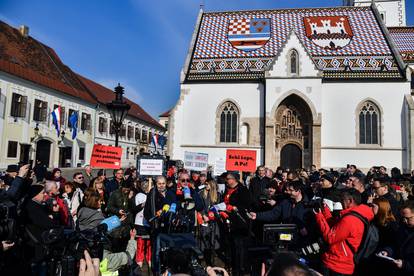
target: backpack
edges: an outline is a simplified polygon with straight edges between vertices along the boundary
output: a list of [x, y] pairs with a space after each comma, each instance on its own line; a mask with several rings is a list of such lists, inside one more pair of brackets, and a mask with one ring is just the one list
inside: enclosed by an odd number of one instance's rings
[[378, 245], [379, 239], [379, 233], [377, 227], [373, 224], [368, 222], [368, 220], [357, 212], [351, 211], [344, 216], [349, 215], [354, 216], [361, 220], [364, 225], [364, 233], [360, 245], [357, 251], [346, 239], [345, 241], [350, 249], [354, 255], [354, 261], [355, 265], [359, 264], [370, 257], [376, 250]]

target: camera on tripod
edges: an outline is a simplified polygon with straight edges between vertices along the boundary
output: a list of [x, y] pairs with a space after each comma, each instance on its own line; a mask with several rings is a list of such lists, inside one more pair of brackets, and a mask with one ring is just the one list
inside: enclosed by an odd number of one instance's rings
[[47, 249], [48, 263], [48, 271], [51, 271], [51, 275], [71, 276], [78, 274], [77, 264], [84, 255], [84, 251], [87, 250], [92, 258], [97, 258], [102, 259], [104, 246], [109, 243], [109, 241], [106, 235], [107, 231], [107, 225], [101, 224], [96, 229], [80, 231], [66, 230], [62, 228], [54, 228], [42, 233], [43, 244], [45, 244]]
[[16, 240], [17, 236], [17, 226], [16, 219], [15, 219], [17, 214], [16, 205], [12, 202], [9, 200], [5, 199], [1, 199], [0, 204], [0, 241], [8, 240], [12, 241]]

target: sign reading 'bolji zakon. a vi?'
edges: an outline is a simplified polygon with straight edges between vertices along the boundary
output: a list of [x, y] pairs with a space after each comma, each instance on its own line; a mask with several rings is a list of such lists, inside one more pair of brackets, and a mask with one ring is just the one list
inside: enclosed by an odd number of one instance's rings
[[121, 167], [122, 148], [120, 147], [116, 147], [101, 145], [94, 145], [91, 157], [90, 164], [92, 168], [96, 168], [117, 169]]
[[200, 153], [192, 152], [185, 151], [184, 156], [184, 167], [188, 170], [198, 171], [202, 171], [207, 170], [208, 164], [208, 154], [204, 153]]

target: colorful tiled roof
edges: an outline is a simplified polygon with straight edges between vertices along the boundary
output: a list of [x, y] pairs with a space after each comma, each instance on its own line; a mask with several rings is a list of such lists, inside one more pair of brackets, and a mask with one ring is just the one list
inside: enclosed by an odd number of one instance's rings
[[393, 40], [404, 61], [409, 62], [414, 62], [414, 27], [389, 27], [388, 29]]
[[[187, 80], [213, 79], [253, 79], [262, 77], [286, 42], [292, 31], [296, 34], [312, 58], [317, 68], [323, 71], [325, 78], [347, 77], [352, 78], [366, 77], [401, 78], [400, 68], [390, 48], [378, 22], [375, 14], [371, 7], [341, 7], [337, 8], [321, 8], [223, 12], [203, 13], [187, 75]], [[261, 47], [251, 48], [252, 41]]]
[[[81, 75], [77, 75], [80, 80], [87, 88], [97, 99], [98, 102], [103, 105], [114, 100], [114, 91], [111, 90]], [[128, 113], [129, 116], [136, 118], [149, 124], [155, 127], [163, 129], [163, 127], [137, 104], [128, 99], [129, 98], [124, 97], [127, 103], [131, 105], [131, 108]]]
[[64, 93], [68, 95], [82, 99], [90, 103], [96, 103], [95, 99], [88, 93], [83, 85], [76, 76], [76, 75], [68, 66], [64, 65], [57, 55], [54, 50], [43, 44], [30, 36], [26, 37], [22, 36], [19, 31], [0, 20], [0, 70], [10, 74], [35, 83]]

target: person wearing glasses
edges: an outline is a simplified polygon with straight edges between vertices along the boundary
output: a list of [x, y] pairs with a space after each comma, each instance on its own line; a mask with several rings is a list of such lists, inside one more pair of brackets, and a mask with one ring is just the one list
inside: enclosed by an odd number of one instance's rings
[[75, 172], [73, 176], [73, 183], [75, 187], [76, 188], [80, 188], [83, 192], [89, 187], [85, 184], [84, 180], [84, 177], [82, 173], [83, 172]]
[[390, 261], [394, 268], [394, 272], [387, 275], [399, 275], [403, 276], [414, 275], [414, 201], [406, 201], [401, 207], [400, 212], [402, 224], [399, 229], [395, 237], [396, 242], [394, 246], [387, 247], [380, 251], [379, 255], [391, 257], [394, 259]]
[[400, 217], [400, 214], [398, 210], [399, 206], [400, 205], [392, 193], [391, 195], [389, 184], [383, 179], [378, 178], [380, 179], [374, 179], [374, 181], [372, 185], [372, 188], [375, 194], [374, 196], [377, 197], [386, 199], [390, 203], [392, 212], [395, 217], [396, 217], [398, 221]]
[[167, 194], [170, 199], [172, 196], [172, 192], [169, 190], [167, 190], [167, 182], [165, 176], [158, 176], [155, 180], [155, 187], [151, 189], [146, 197], [146, 200], [144, 208], [144, 217], [146, 221], [150, 223], [151, 227], [152, 234], [158, 233], [160, 229], [160, 224], [157, 218], [157, 214], [161, 213], [164, 205], [167, 204]]

